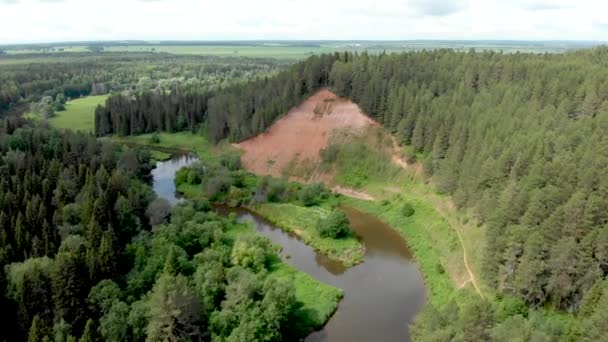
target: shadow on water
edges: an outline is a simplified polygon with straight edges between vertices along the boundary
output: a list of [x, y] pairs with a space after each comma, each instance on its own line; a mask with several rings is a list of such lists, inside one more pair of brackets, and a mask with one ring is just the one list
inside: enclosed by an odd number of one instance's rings
[[[309, 335], [305, 341], [410, 341], [409, 325], [426, 301], [426, 290], [420, 273], [404, 240], [398, 233], [375, 217], [348, 207], [341, 208], [347, 215], [351, 223], [350, 228], [360, 239], [366, 248], [365, 262], [347, 269], [342, 264], [316, 252], [292, 234], [286, 233], [258, 215], [244, 208], [233, 208], [219, 207], [217, 211], [227, 214], [234, 211], [239, 221], [250, 222], [257, 231], [282, 247], [281, 258], [286, 262], [321, 281], [343, 289], [344, 296], [336, 312], [322, 330]], [[176, 170], [193, 163], [198, 160], [193, 155], [179, 155], [169, 161], [157, 163], [157, 167], [152, 173], [154, 177], [154, 189], [159, 197], [165, 198], [173, 205], [182, 200], [176, 195], [174, 181]]]

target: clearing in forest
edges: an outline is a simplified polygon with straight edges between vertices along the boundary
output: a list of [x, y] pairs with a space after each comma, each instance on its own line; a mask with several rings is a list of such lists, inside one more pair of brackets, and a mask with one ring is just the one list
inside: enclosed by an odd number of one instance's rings
[[69, 129], [86, 132], [93, 132], [95, 128], [95, 110], [98, 105], [104, 104], [109, 95], [98, 95], [96, 96], [90, 96], [72, 100], [67, 103], [65, 111], [56, 112], [54, 117], [48, 119], [51, 126], [61, 129]]
[[327, 146], [332, 132], [339, 129], [361, 130], [371, 126], [379, 126], [376, 122], [364, 114], [356, 104], [349, 100], [339, 97], [328, 89], [322, 89], [296, 107], [292, 108], [286, 115], [274, 123], [266, 132], [237, 144], [239, 148], [243, 150], [242, 161], [247, 169], [257, 174], [280, 176], [284, 173], [285, 169], [293, 165], [295, 157], [298, 167], [316, 167], [320, 158], [320, 151]]

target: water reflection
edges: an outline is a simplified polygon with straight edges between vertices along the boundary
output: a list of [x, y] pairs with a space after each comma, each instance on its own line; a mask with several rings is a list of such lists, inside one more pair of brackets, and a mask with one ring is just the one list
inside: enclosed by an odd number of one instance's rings
[[151, 174], [153, 178], [153, 188], [158, 197], [166, 199], [171, 205], [175, 205], [182, 201], [182, 200], [176, 191], [175, 181], [175, 174], [180, 168], [191, 165], [199, 159], [193, 154], [187, 153], [189, 154], [181, 154], [175, 155], [169, 160], [156, 162], [156, 167], [152, 170]]

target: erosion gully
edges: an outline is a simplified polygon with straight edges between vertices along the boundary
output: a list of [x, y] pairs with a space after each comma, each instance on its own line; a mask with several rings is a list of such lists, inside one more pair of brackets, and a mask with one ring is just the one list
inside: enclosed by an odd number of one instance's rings
[[[341, 207], [351, 222], [350, 228], [366, 247], [365, 262], [350, 268], [345, 268], [342, 264], [316, 252], [292, 234], [286, 233], [255, 213], [243, 208], [218, 208], [223, 213], [235, 212], [239, 221], [251, 223], [258, 232], [282, 247], [281, 256], [283, 261], [325, 283], [344, 289], [344, 297], [341, 301], [337, 310], [322, 330], [310, 334], [305, 341], [410, 341], [410, 335], [408, 326], [426, 302], [426, 291], [422, 277], [405, 241], [397, 232], [373, 216], [349, 207]], [[196, 157], [191, 154], [180, 154], [167, 161], [157, 163], [156, 167], [152, 172], [154, 189], [158, 196], [167, 199], [173, 206], [182, 200], [176, 192], [174, 181], [176, 171], [197, 161]]]

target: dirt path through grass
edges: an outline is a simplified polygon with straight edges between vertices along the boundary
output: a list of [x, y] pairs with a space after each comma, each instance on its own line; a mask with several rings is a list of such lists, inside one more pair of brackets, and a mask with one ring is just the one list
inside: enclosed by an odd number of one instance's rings
[[[434, 202], [433, 205], [438, 212], [448, 221], [449, 225], [457, 234], [463, 253], [463, 257], [464, 265], [470, 279], [465, 280], [459, 287], [460, 288], [464, 287], [469, 282], [471, 282], [476, 291], [481, 298], [485, 298], [478, 284], [477, 279], [468, 262], [467, 250], [464, 243], [460, 230], [457, 226], [458, 226], [458, 222], [455, 222], [449, 218], [442, 206], [436, 205]], [[409, 165], [403, 158], [396, 154], [392, 157], [393, 163], [406, 170], [413, 166]], [[413, 170], [415, 175], [418, 176], [421, 174], [421, 166], [416, 163]], [[393, 142], [396, 144], [396, 141]]]

